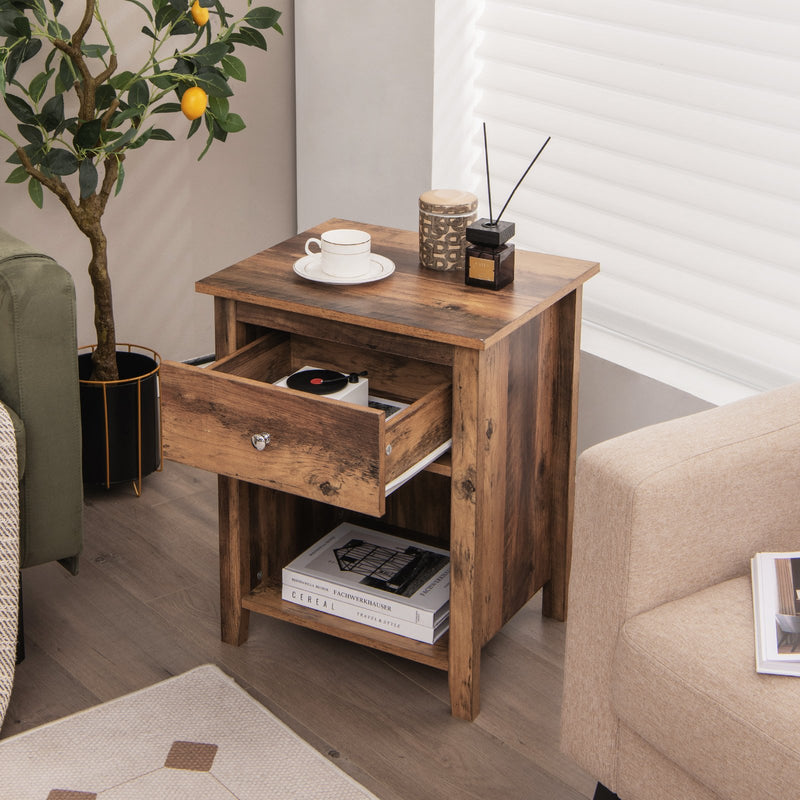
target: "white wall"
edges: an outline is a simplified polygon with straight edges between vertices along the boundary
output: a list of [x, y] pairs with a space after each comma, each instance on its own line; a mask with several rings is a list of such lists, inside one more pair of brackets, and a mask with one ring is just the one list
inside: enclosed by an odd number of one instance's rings
[[298, 226], [302, 231], [334, 216], [403, 228], [417, 228], [418, 195], [430, 188], [433, 99], [433, 35], [434, 3], [429, 0], [336, 0], [296, 0], [297, 156]]
[[[230, 107], [244, 118], [248, 128], [214, 145], [201, 163], [196, 160], [204, 144], [203, 129], [186, 141], [187, 121], [177, 114], [160, 119], [176, 138], [176, 142], [152, 142], [130, 154], [125, 163], [126, 178], [122, 193], [111, 200], [103, 222], [109, 241], [109, 256], [115, 302], [118, 340], [146, 345], [158, 351], [163, 358], [184, 359], [213, 352], [212, 300], [194, 293], [195, 280], [296, 233], [294, 123], [294, 81], [293, 12], [291, 0], [272, 0], [271, 5], [284, 13], [280, 20], [285, 36], [268, 31], [269, 52], [246, 48], [236, 52], [247, 64], [248, 83], [234, 83]], [[79, 344], [95, 342], [92, 324], [93, 307], [86, 268], [90, 254], [89, 246], [57, 199], [47, 195], [42, 212], [29, 201], [25, 185], [0, 184], [0, 226], [54, 258], [72, 273], [78, 295]], [[114, 2], [102, 6], [123, 60], [145, 37], [138, 33], [146, 19], [133, 4]], [[245, 0], [228, 0], [226, 8], [240, 16], [246, 9]], [[16, 126], [3, 106], [0, 127]], [[0, 154], [11, 152], [0, 146]]]

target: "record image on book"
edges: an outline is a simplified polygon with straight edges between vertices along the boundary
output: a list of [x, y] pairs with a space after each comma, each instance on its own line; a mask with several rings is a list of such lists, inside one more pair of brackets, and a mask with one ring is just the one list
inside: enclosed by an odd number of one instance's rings
[[363, 576], [359, 582], [365, 585], [404, 596], [411, 596], [440, 570], [449, 560], [447, 556], [435, 553], [420, 547], [411, 546], [401, 549], [387, 547], [360, 539], [353, 538], [345, 545], [334, 550], [339, 569]]

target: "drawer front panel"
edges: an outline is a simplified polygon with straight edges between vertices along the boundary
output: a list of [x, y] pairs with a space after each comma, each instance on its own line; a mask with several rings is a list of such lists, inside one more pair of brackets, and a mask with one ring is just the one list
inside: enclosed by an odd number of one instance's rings
[[[310, 397], [257, 381], [177, 363], [165, 361], [161, 366], [163, 435], [165, 457], [217, 473], [376, 516], [383, 515], [385, 506], [384, 427], [383, 414], [372, 409], [356, 407], [333, 400]], [[253, 446], [251, 436], [268, 433], [270, 442], [260, 451]]]

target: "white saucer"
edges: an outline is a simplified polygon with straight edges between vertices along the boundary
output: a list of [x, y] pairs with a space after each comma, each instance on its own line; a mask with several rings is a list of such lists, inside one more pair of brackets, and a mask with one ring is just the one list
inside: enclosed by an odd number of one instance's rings
[[353, 285], [380, 280], [387, 277], [395, 271], [395, 264], [387, 258], [374, 253], [370, 253], [370, 268], [366, 273], [354, 276], [332, 276], [323, 272], [321, 268], [321, 254], [317, 253], [302, 257], [294, 263], [293, 268], [295, 273], [306, 279], [317, 282], [341, 285]]

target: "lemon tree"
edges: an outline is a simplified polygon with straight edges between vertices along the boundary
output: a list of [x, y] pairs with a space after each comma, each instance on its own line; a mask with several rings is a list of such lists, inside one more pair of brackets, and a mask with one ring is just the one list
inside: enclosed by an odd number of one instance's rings
[[[59, 199], [92, 246], [89, 271], [94, 293], [97, 346], [93, 354], [95, 379], [116, 380], [116, 340], [106, 238], [101, 221], [110, 198], [120, 192], [124, 182], [126, 153], [154, 141], [167, 141], [175, 138], [156, 121], [162, 116], [180, 112], [191, 120], [186, 134], [193, 137], [204, 125], [207, 136], [201, 159], [214, 141], [223, 141], [246, 126], [240, 115], [230, 110], [234, 82], [246, 82], [246, 66], [234, 53], [240, 46], [267, 50], [266, 31], [281, 32], [278, 11], [243, 0], [110, 0], [109, 4], [130, 3], [141, 15], [141, 35], [150, 44], [143, 62], [127, 67], [119, 63], [114, 31], [103, 12], [107, 0], [84, 0], [77, 14], [80, 19], [71, 29], [61, 20], [66, 16], [64, 0], [0, 0], [0, 93], [16, 122], [16, 129], [0, 130], [0, 137], [10, 143], [12, 168], [6, 182], [26, 184], [30, 198], [41, 209], [45, 188]], [[77, 0], [69, 0], [71, 19], [75, 17]]]

